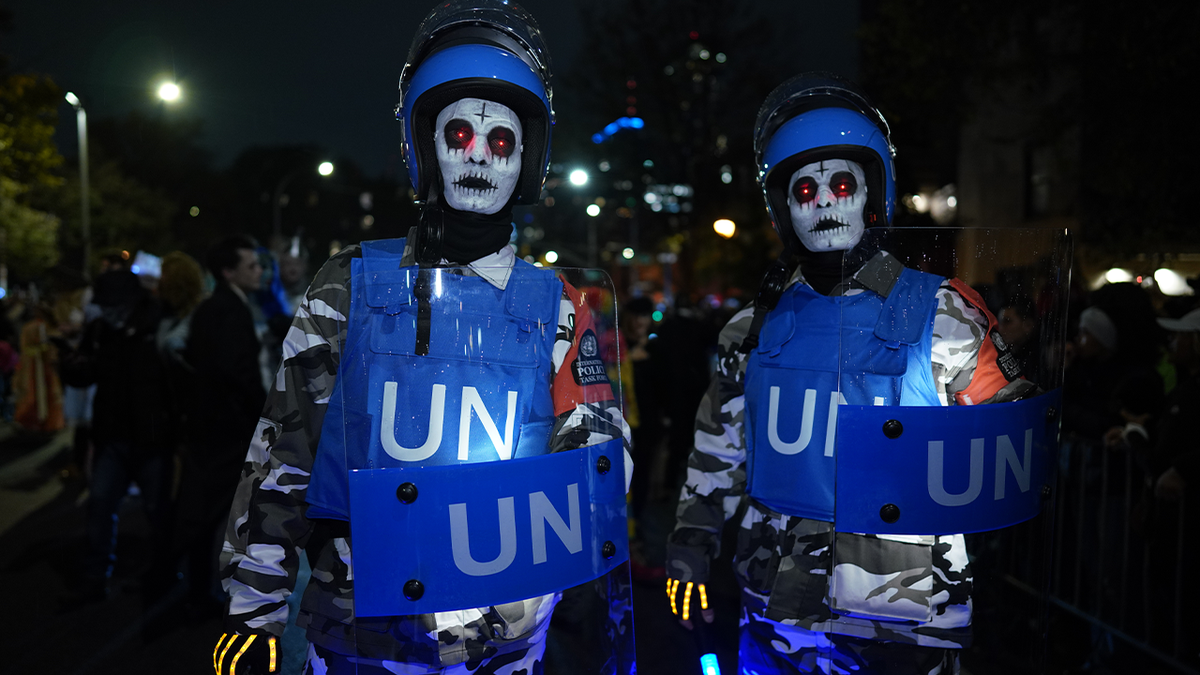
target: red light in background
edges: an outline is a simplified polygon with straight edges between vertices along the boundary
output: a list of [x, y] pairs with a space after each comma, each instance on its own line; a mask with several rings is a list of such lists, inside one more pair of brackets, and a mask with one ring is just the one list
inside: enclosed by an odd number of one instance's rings
[[691, 31], [689, 34], [690, 39], [694, 40], [698, 40], [699, 39], [699, 35], [698, 31]]
[[635, 116], [637, 113], [636, 107], [631, 106], [626, 108], [626, 111], [627, 115], [631, 116]]
[[1140, 285], [1143, 281], [1143, 277], [1142, 275], [1138, 275], [1136, 278], [1136, 282]]
[[635, 89], [637, 85], [636, 80], [631, 78], [626, 82], [627, 87], [631, 89]]

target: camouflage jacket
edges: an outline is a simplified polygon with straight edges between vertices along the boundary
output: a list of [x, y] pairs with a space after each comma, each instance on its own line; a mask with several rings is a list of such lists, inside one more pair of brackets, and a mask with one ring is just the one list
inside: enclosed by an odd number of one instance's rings
[[[967, 643], [970, 635], [972, 580], [963, 535], [931, 536], [883, 536], [834, 533], [831, 523], [777, 513], [750, 498], [745, 492], [747, 451], [744, 433], [744, 383], [749, 355], [740, 350], [749, 332], [754, 311], [750, 307], [735, 315], [719, 336], [718, 368], [696, 416], [695, 442], [677, 512], [677, 524], [668, 542], [668, 575], [682, 581], [706, 582], [710, 564], [719, 554], [723, 524], [747, 504], [738, 532], [735, 569], [747, 608], [768, 619], [810, 630], [952, 648]], [[1033, 386], [1024, 380], [1008, 381], [995, 360], [1000, 353], [988, 338], [995, 321], [977, 295], [959, 280], [945, 280], [938, 289], [931, 359], [935, 385], [943, 405], [995, 402], [1020, 398]], [[895, 258], [883, 252], [864, 265], [852, 280], [832, 290], [831, 295], [849, 295], [880, 286], [886, 290], [902, 268]], [[798, 270], [789, 283], [805, 283]]]
[[[326, 407], [335, 383], [349, 315], [352, 258], [362, 256], [356, 245], [333, 256], [319, 271], [310, 286], [286, 337], [282, 363], [251, 443], [231, 511], [221, 555], [222, 584], [230, 595], [226, 629], [232, 632], [265, 632], [281, 636], [288, 617], [287, 599], [295, 587], [300, 551], [305, 550], [312, 566], [311, 581], [305, 591], [297, 624], [306, 628], [309, 640], [338, 653], [388, 661], [443, 667], [481, 659], [520, 648], [554, 608], [554, 595], [504, 605], [436, 614], [357, 619], [353, 613], [354, 588], [351, 541], [347, 522], [307, 519], [306, 491], [325, 420]], [[604, 392], [584, 392], [571, 376], [569, 366], [577, 358], [578, 340], [590, 323], [590, 315], [576, 289], [565, 283], [553, 356], [552, 395], [557, 416], [550, 451], [566, 450], [623, 437], [628, 449], [629, 433], [607, 383], [587, 386], [605, 388]], [[493, 267], [468, 270], [501, 287], [508, 277]], [[511, 265], [513, 257], [494, 254], [477, 263]], [[414, 264], [410, 245], [401, 264]], [[627, 485], [633, 466], [626, 452]]]

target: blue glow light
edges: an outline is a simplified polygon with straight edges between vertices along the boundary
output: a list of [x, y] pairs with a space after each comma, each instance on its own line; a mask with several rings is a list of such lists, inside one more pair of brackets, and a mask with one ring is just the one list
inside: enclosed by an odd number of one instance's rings
[[136, 275], [140, 273], [140, 266], [135, 264], [131, 266], [130, 271], [134, 274]]
[[600, 144], [606, 141], [622, 129], [644, 129], [645, 123], [641, 117], [621, 117], [605, 126], [603, 130], [593, 135], [592, 138], [593, 143]]
[[720, 668], [715, 654], [711, 653], [708, 653], [701, 656], [700, 661], [704, 675], [720, 675]]

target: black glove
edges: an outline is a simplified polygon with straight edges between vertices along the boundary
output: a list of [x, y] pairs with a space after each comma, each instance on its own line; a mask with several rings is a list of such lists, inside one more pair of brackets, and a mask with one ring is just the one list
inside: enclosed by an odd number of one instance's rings
[[254, 633], [246, 635], [224, 633], [213, 651], [213, 664], [216, 675], [265, 675], [279, 672], [280, 668], [278, 649], [279, 639], [273, 635]]

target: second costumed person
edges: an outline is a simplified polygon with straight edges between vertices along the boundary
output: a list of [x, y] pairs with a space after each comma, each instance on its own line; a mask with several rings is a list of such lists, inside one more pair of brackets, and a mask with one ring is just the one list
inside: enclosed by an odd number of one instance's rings
[[[590, 309], [570, 278], [519, 261], [509, 245], [514, 204], [537, 204], [548, 166], [553, 113], [548, 56], [533, 18], [511, 2], [485, 0], [440, 4], [419, 27], [403, 73], [397, 116], [404, 126], [404, 156], [423, 216], [406, 238], [350, 246], [326, 262], [311, 284], [284, 345], [284, 360], [255, 435], [231, 516], [222, 559], [224, 584], [231, 595], [226, 630], [213, 655], [217, 673], [278, 672], [278, 648], [301, 555], [308, 555], [313, 571], [297, 620], [310, 641], [306, 673], [509, 675], [546, 672], [633, 673], [624, 505], [629, 476], [628, 431], [598, 356]], [[547, 667], [566, 654], [572, 670]], [[551, 624], [569, 626], [559, 644]]]
[[[930, 534], [904, 528], [912, 511], [905, 501], [902, 518], [888, 534], [840, 527], [843, 507], [869, 503], [885, 482], [853, 484], [849, 500], [834, 505], [835, 488], [851, 480], [837, 471], [848, 466], [847, 428], [837, 421], [850, 405], [887, 412], [1018, 401], [1037, 392], [1037, 387], [1006, 367], [1004, 345], [994, 337], [995, 320], [977, 294], [962, 281], [913, 270], [882, 247], [865, 245], [891, 224], [895, 203], [893, 152], [887, 123], [856, 86], [829, 73], [799, 75], [774, 90], [760, 110], [755, 132], [756, 161], [768, 211], [794, 270], [780, 264], [755, 303], [735, 316], [720, 335], [718, 370], [697, 415], [695, 443], [668, 548], [668, 597], [680, 619], [712, 621], [712, 610], [700, 608], [726, 520], [742, 512], [734, 561], [741, 594], [739, 672], [754, 675], [781, 673], [875, 673], [929, 675], [958, 672], [959, 652], [971, 638], [972, 573], [962, 529]], [[876, 480], [927, 487], [923, 474], [882, 476]], [[966, 430], [945, 447], [971, 443]], [[869, 505], [889, 521], [889, 510]]]

